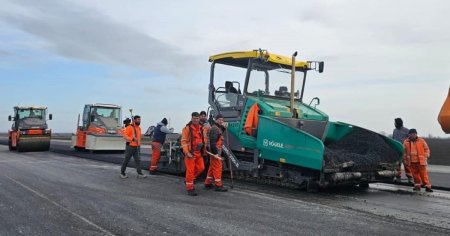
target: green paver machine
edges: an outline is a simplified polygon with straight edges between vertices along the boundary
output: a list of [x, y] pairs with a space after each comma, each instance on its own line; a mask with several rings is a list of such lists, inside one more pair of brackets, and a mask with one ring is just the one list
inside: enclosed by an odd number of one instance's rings
[[280, 56], [261, 49], [252, 51], [232, 52], [215, 55], [209, 58], [211, 65], [208, 102], [209, 100], [211, 117], [219, 113], [224, 115], [229, 130], [225, 134], [224, 153], [233, 163], [225, 166], [232, 169], [235, 177], [246, 178], [255, 178], [259, 181], [303, 187], [312, 192], [319, 187], [343, 185], [359, 185], [366, 188], [370, 182], [391, 182], [396, 173], [396, 169], [403, 155], [403, 148], [401, 144], [389, 138], [366, 129], [349, 124], [330, 121], [328, 115], [316, 108], [320, 100], [316, 97], [308, 104], [303, 101], [307, 72], [323, 72], [324, 63], [317, 61], [295, 61], [296, 53], [291, 57]]

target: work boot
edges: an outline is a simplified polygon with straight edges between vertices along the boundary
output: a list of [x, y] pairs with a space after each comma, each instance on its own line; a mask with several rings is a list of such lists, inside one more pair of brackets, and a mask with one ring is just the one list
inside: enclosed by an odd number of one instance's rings
[[215, 191], [221, 192], [225, 192], [229, 190], [228, 189], [222, 186], [216, 186], [214, 190]]
[[189, 196], [197, 196], [197, 194], [195, 190], [196, 189], [190, 189], [192, 190], [188, 190], [187, 193]]
[[432, 192], [434, 191], [430, 188], [426, 188], [425, 191], [428, 192]]
[[156, 170], [150, 170], [149, 173], [151, 175], [157, 175], [157, 174]]
[[124, 173], [121, 173], [120, 175], [121, 179], [125, 179], [129, 177]]
[[421, 188], [426, 188], [425, 184], [421, 184]]
[[143, 178], [141, 179], [147, 178], [147, 175], [141, 173], [137, 175], [137, 177], [138, 179]]
[[213, 188], [212, 184], [205, 184], [204, 187], [204, 189], [209, 190]]
[[395, 177], [393, 182], [395, 182], [393, 183], [397, 185], [401, 183], [401, 179], [399, 177]]
[[415, 186], [413, 189], [413, 191], [421, 191], [421, 190], [420, 186]]

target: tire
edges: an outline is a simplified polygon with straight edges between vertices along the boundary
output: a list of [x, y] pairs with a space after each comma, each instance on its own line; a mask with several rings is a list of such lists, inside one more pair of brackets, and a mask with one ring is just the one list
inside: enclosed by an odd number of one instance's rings
[[8, 142], [9, 151], [14, 151], [15, 149], [12, 145], [12, 141], [10, 138]]
[[306, 190], [307, 192], [312, 193], [317, 193], [319, 190], [319, 186], [316, 180], [312, 179], [310, 179], [307, 181]]
[[20, 152], [24, 152], [25, 150], [24, 151], [20, 144], [21, 143], [17, 142], [16, 147], [17, 151]]

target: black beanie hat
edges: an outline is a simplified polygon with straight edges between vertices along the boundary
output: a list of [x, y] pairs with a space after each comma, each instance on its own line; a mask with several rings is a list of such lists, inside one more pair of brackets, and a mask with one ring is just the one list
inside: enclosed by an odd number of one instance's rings
[[202, 111], [198, 114], [203, 115], [207, 116], [206, 115], [208, 114], [204, 111]]
[[408, 133], [408, 134], [412, 134], [413, 133], [417, 134], [417, 130], [415, 129], [410, 129]]
[[216, 119], [223, 118], [225, 117], [221, 114], [217, 114], [215, 118]]
[[162, 123], [165, 125], [169, 124], [168, 123], [167, 119], [165, 118], [163, 118], [161, 122]]

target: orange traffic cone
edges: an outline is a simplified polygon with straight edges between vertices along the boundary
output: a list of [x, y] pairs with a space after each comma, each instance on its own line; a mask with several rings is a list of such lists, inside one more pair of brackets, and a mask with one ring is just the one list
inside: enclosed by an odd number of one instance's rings
[[444, 103], [439, 114], [438, 119], [439, 122], [443, 131], [448, 134], [450, 134], [450, 89], [449, 87], [449, 92], [447, 98]]

